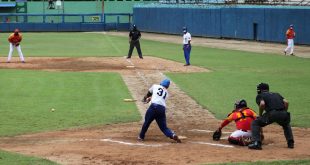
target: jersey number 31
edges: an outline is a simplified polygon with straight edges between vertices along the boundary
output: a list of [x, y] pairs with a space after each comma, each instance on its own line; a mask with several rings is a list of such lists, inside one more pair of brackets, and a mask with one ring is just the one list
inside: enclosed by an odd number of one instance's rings
[[163, 96], [163, 99], [167, 99], [166, 98], [167, 93], [161, 88], [158, 88], [158, 93], [157, 91], [158, 96]]

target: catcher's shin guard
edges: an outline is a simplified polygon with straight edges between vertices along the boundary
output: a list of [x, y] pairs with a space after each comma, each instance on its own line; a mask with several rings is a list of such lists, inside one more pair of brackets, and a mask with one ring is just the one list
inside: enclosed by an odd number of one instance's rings
[[229, 143], [242, 146], [248, 146], [251, 142], [251, 137], [242, 137], [244, 136], [238, 137], [231, 137], [231, 135], [228, 139]]

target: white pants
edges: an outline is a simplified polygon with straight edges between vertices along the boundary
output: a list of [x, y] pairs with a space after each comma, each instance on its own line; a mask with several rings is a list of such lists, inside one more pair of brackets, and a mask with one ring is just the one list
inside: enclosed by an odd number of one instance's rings
[[240, 145], [242, 146], [246, 146], [250, 144], [252, 140], [251, 135], [252, 135], [251, 131], [247, 131], [247, 132], [241, 130], [237, 130], [235, 131], [228, 137], [228, 141], [232, 144]]
[[293, 54], [294, 48], [294, 40], [292, 39], [287, 39], [287, 45], [288, 45], [286, 49], [285, 48], [285, 52], [288, 52], [290, 49], [290, 54]]
[[252, 134], [251, 131], [249, 131], [245, 132], [241, 130], [237, 130], [233, 132], [230, 136], [231, 137], [237, 138], [242, 137], [251, 137]]
[[[7, 61], [10, 62], [11, 58], [12, 58], [12, 54], [14, 50], [14, 46], [15, 47], [11, 42], [10, 44], [10, 48]], [[21, 46], [19, 45], [20, 46], [16, 46], [16, 48], [18, 52], [20, 59], [20, 60], [24, 62], [24, 58], [23, 54], [21, 50]]]

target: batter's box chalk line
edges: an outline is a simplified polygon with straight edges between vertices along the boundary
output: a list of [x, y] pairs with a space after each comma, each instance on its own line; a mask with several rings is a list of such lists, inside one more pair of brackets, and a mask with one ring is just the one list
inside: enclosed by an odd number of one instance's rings
[[192, 141], [189, 143], [196, 144], [208, 145], [220, 147], [230, 148], [234, 148], [234, 146], [230, 145], [219, 144], [206, 142], [196, 142]]
[[[187, 130], [190, 132], [199, 132], [208, 133], [212, 133], [215, 131], [209, 130], [204, 130], [196, 129]], [[230, 134], [233, 132], [221, 132], [224, 134]]]
[[107, 139], [100, 139], [100, 141], [107, 142], [116, 143], [125, 145], [134, 146], [138, 146], [153, 147], [160, 147], [170, 145], [169, 143], [161, 144], [145, 144], [141, 142], [134, 143], [121, 141], [117, 140]]

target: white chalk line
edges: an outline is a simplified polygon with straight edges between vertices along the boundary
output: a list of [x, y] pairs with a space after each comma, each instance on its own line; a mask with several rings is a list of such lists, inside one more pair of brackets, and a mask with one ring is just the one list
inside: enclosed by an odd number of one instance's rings
[[[207, 130], [193, 129], [192, 130], [188, 130], [188, 131], [193, 132], [201, 132], [212, 133], [215, 131]], [[221, 132], [224, 134], [230, 134], [233, 132]]]
[[125, 145], [134, 146], [138, 146], [153, 147], [160, 147], [170, 145], [169, 143], [163, 144], [145, 144], [141, 142], [139, 143], [134, 143], [121, 141], [109, 139], [100, 139], [100, 141], [107, 142], [117, 143]]
[[[95, 141], [108, 142], [115, 143], [123, 145], [133, 146], [137, 146], [152, 147], [161, 147], [170, 145], [172, 143], [156, 144], [146, 144], [142, 142], [139, 142], [135, 143], [122, 141], [118, 140], [114, 140], [109, 138], [105, 139], [80, 139], [80, 141]], [[209, 145], [218, 147], [233, 148], [235, 147], [231, 145], [229, 145], [220, 144], [214, 143], [205, 142], [197, 141], [199, 142], [193, 141], [187, 141], [190, 143], [194, 144]]]
[[195, 144], [199, 144], [208, 145], [221, 147], [230, 148], [234, 148], [234, 146], [230, 145], [226, 145], [213, 143], [203, 142], [196, 142], [190, 141], [190, 143]]

